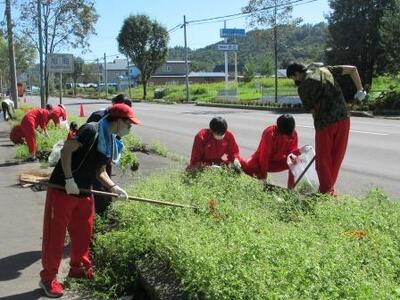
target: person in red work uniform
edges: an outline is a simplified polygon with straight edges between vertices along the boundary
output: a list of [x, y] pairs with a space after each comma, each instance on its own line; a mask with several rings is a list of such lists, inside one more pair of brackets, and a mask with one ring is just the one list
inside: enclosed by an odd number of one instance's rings
[[348, 138], [350, 129], [350, 123], [349, 112], [340, 86], [335, 78], [344, 75], [350, 75], [357, 89], [354, 99], [361, 101], [367, 96], [364, 90], [356, 67], [347, 65], [339, 66], [331, 66], [321, 67], [311, 66], [307, 69], [303, 64], [297, 63], [291, 63], [287, 69], [287, 77], [293, 79], [298, 88], [298, 92], [304, 108], [313, 114], [315, 131], [316, 169], [320, 184], [318, 192], [336, 195], [335, 186], [341, 165], [344, 158], [348, 142]]
[[67, 136], [67, 140], [73, 139], [77, 134], [78, 130], [78, 123], [74, 121], [72, 121], [71, 123], [70, 121], [69, 127], [69, 131]]
[[45, 135], [47, 136], [47, 126], [49, 118], [50, 111], [52, 107], [48, 104], [45, 109], [39, 108], [35, 108], [27, 112], [23, 118], [21, 124], [24, 136], [29, 149], [30, 156], [26, 161], [37, 161], [36, 154], [36, 139], [35, 132], [36, 128], [40, 127]]
[[109, 161], [117, 161], [120, 156], [123, 146], [116, 136], [123, 136], [128, 135], [133, 124], [141, 123], [136, 117], [132, 108], [124, 104], [117, 104], [109, 109], [108, 116], [97, 123], [87, 123], [80, 128], [76, 137], [66, 141], [61, 151], [61, 156], [50, 177], [50, 183], [65, 187], [64, 189], [48, 188], [46, 198], [44, 217], [42, 253], [42, 265], [40, 286], [49, 297], [61, 297], [63, 293], [63, 285], [56, 279], [63, 252], [65, 235], [67, 229], [71, 240], [70, 261], [70, 270], [68, 276], [72, 278], [84, 278], [89, 279], [93, 277], [91, 261], [89, 255], [89, 248], [94, 219], [94, 213], [93, 194], [79, 190], [83, 189], [90, 189], [94, 181], [97, 177], [110, 192], [117, 194], [122, 198], [128, 199], [127, 193], [110, 179], [106, 171], [106, 166]]
[[231, 163], [239, 164], [239, 149], [233, 134], [226, 128], [228, 128], [226, 120], [221, 117], [214, 117], [209, 124], [209, 128], [202, 129], [195, 135], [191, 156], [190, 163], [187, 169], [188, 171], [207, 166], [216, 165], [227, 165]]
[[[288, 169], [287, 160], [288, 155], [292, 155], [293, 159], [300, 154], [298, 147], [298, 137], [295, 128], [295, 121], [292, 115], [288, 114], [283, 114], [277, 120], [276, 125], [268, 126], [263, 132], [257, 149], [248, 160], [240, 158], [241, 167], [244, 172], [249, 175], [264, 180], [266, 179], [269, 172], [280, 172]], [[294, 178], [290, 171], [288, 173], [288, 188], [294, 188]]]
[[53, 107], [49, 116], [49, 120], [53, 120], [54, 123], [56, 127], [60, 124], [60, 117], [63, 121], [67, 120], [67, 116], [65, 106], [61, 104], [54, 106]]

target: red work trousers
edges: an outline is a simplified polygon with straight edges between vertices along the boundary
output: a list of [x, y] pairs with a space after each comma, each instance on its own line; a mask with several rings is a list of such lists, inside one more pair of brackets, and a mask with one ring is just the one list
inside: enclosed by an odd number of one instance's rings
[[36, 147], [35, 128], [35, 121], [33, 120], [27, 119], [23, 119], [21, 123], [22, 129], [23, 135], [24, 133], [25, 140], [28, 146], [29, 152], [32, 156], [36, 154]]
[[[261, 177], [263, 177], [260, 173], [260, 168], [255, 160], [250, 159], [246, 161], [245, 159], [240, 158], [240, 162], [242, 166], [242, 170], [247, 174], [251, 176], [255, 176], [260, 179], [266, 179], [268, 174], [266, 174], [264, 178]], [[284, 171], [289, 169], [286, 161], [286, 160], [273, 161], [271, 160], [268, 164], [267, 172], [279, 172]], [[288, 178], [287, 187], [290, 189], [294, 188], [294, 177], [290, 171], [290, 169], [288, 172]]]
[[48, 187], [45, 207], [43, 233], [42, 256], [42, 265], [43, 269], [40, 273], [41, 281], [46, 282], [56, 278], [63, 253], [65, 235], [67, 229], [71, 238], [70, 259], [70, 266], [73, 271], [78, 271], [80, 270], [87, 271], [91, 270], [92, 266], [89, 254], [89, 247], [92, 233], [94, 217], [94, 208], [92, 196], [71, 196], [62, 191]]
[[316, 153], [316, 169], [320, 183], [319, 192], [335, 195], [335, 185], [342, 162], [344, 158], [348, 142], [348, 138], [350, 129], [350, 118], [345, 119], [332, 124], [320, 130], [316, 131], [315, 139]]

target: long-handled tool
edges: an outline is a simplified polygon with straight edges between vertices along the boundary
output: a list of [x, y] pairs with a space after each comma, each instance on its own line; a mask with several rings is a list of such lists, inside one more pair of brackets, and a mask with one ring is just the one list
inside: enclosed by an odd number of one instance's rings
[[[128, 196], [128, 199], [131, 200], [141, 202], [154, 204], [159, 205], [175, 207], [183, 208], [187, 208], [196, 210], [200, 210], [200, 207], [195, 206], [191, 205], [174, 203], [172, 202], [155, 200], [151, 199], [132, 196]], [[47, 187], [56, 188], [56, 189], [65, 190], [63, 186], [47, 182], [48, 181], [29, 181], [25, 180], [24, 182], [29, 184], [36, 185], [43, 185]], [[86, 193], [90, 193], [100, 195], [105, 195], [113, 197], [119, 197], [119, 195], [114, 193], [107, 192], [89, 189], [80, 188], [79, 190], [82, 192]]]

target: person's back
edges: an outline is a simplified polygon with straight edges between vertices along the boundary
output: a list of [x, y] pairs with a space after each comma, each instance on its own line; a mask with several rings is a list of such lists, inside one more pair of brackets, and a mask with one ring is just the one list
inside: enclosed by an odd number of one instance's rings
[[39, 126], [43, 128], [47, 125], [49, 117], [49, 110], [40, 108], [33, 108], [33, 109], [27, 112], [23, 118], [21, 123], [24, 123], [28, 122], [34, 126], [35, 129]]
[[[291, 154], [299, 155], [298, 144], [298, 137], [295, 128], [295, 121], [292, 115], [287, 114], [279, 117], [276, 125], [268, 126], [263, 132], [257, 149], [248, 160], [241, 158], [240, 161], [243, 171], [250, 176], [254, 176], [259, 179], [266, 179], [269, 172], [278, 172], [288, 170], [287, 161], [287, 157]], [[288, 185], [289, 189], [294, 186], [294, 180], [289, 170]]]
[[349, 114], [343, 94], [340, 86], [335, 79], [335, 76], [342, 74], [342, 68], [338, 66], [329, 66], [325, 67], [314, 67], [306, 71], [306, 76], [304, 81], [302, 81], [298, 87], [298, 92], [304, 107], [308, 111], [312, 111], [314, 118], [314, 125], [316, 129], [319, 129], [349, 117]]
[[66, 111], [64, 106], [60, 105], [55, 105], [57, 106], [52, 107], [51, 111], [49, 115], [49, 119], [53, 120], [53, 121], [56, 126], [59, 124], [60, 120], [60, 117], [64, 122], [67, 118]]

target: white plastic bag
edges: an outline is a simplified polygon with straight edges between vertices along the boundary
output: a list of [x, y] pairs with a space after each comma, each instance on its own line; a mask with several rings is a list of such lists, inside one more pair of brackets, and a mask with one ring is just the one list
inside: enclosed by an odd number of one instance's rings
[[63, 120], [63, 119], [61, 116], [59, 119], [60, 124], [60, 128], [64, 128], [68, 130], [69, 130], [69, 125], [68, 120]]
[[62, 140], [61, 140], [54, 144], [51, 152], [48, 158], [49, 166], [54, 167], [57, 163], [59, 160], [61, 156], [61, 149], [62, 149], [64, 145], [64, 141]]
[[[314, 190], [318, 188], [319, 182], [315, 167], [315, 161], [313, 161], [315, 156], [315, 152], [312, 146], [302, 146], [302, 154], [296, 157], [295, 161], [292, 161], [288, 156], [287, 163], [289, 168], [294, 177], [295, 182], [297, 182], [300, 176], [305, 173], [299, 182], [306, 182]], [[304, 173], [304, 172], [308, 166], [308, 170]]]

